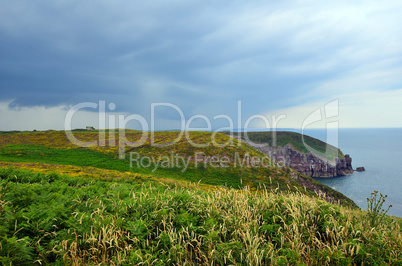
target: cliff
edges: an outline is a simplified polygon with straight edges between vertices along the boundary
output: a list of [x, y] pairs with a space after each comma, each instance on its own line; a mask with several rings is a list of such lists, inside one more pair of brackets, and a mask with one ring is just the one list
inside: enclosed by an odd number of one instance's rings
[[319, 156], [311, 152], [306, 153], [295, 150], [291, 144], [288, 144], [283, 147], [254, 147], [256, 148], [276, 161], [301, 173], [311, 177], [332, 177], [348, 175], [353, 173], [352, 160], [349, 155], [344, 155], [344, 158], [335, 158], [331, 161], [325, 158]]
[[249, 145], [262, 152], [277, 162], [289, 167], [305, 175], [312, 177], [318, 177], [325, 178], [348, 175], [353, 173], [352, 163], [352, 159], [349, 155], [345, 155], [337, 148], [319, 140], [293, 132], [248, 132], [246, 139], [244, 135], [240, 138]]

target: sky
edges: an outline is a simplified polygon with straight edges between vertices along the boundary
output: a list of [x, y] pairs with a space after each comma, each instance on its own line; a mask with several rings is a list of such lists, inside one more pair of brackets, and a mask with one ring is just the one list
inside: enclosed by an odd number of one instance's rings
[[87, 126], [166, 130], [181, 128], [184, 124], [189, 128], [257, 127], [274, 128], [292, 128], [337, 126], [342, 127], [402, 127], [402, 1], [208, 1], [204, 0], [158, 1], [90, 1], [76, 0], [62, 1], [0, 0], [0, 130], [36, 130], [79, 128]]

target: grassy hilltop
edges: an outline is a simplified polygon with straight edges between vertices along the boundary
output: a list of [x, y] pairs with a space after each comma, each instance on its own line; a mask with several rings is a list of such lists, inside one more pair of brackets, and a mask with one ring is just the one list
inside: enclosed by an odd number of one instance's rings
[[[331, 200], [335, 202], [340, 201], [343, 205], [357, 207], [352, 201], [340, 193], [308, 177], [302, 175], [288, 168], [275, 166], [267, 156], [244, 143], [225, 134], [208, 132], [189, 132], [189, 137], [183, 136], [173, 145], [167, 145], [178, 139], [180, 132], [171, 131], [167, 132], [153, 132], [155, 138], [151, 139], [150, 133], [141, 146], [135, 147], [125, 146], [123, 152], [126, 156], [124, 160], [119, 159], [119, 145], [120, 139], [118, 133], [93, 131], [76, 132], [72, 134], [80, 141], [85, 142], [87, 147], [83, 148], [73, 144], [62, 131], [47, 131], [45, 132], [35, 132], [5, 133], [0, 135], [0, 161], [19, 163], [44, 163], [56, 165], [70, 165], [86, 167], [90, 166], [96, 168], [143, 174], [165, 179], [195, 182], [208, 185], [221, 185], [237, 189], [247, 186], [253, 190], [259, 187], [265, 187], [271, 190], [278, 189], [282, 191], [301, 191], [306, 194], [312, 196], [319, 192], [326, 193]], [[144, 132], [128, 130], [124, 135], [127, 141], [134, 143], [141, 140]], [[151, 160], [169, 160], [165, 167], [156, 165]], [[130, 152], [132, 154], [130, 168]], [[196, 147], [196, 145], [203, 145], [203, 147]], [[291, 178], [292, 175], [299, 178]], [[186, 162], [181, 161], [184, 157]], [[187, 167], [183, 163], [188, 163]]]
[[[318, 139], [305, 135], [300, 134], [295, 132], [283, 131], [264, 131], [262, 132], [247, 132], [247, 137], [251, 142], [261, 144], [265, 144], [271, 147], [283, 147], [288, 144], [292, 145], [294, 149], [303, 153], [308, 153], [310, 148], [319, 155], [321, 154], [330, 160], [333, 160], [335, 157], [344, 158], [344, 155], [341, 150]], [[245, 134], [241, 132], [241, 135], [244, 139]], [[224, 133], [229, 134], [229, 131]]]
[[[225, 134], [204, 132], [189, 132], [192, 143], [206, 145], [194, 148], [185, 137], [173, 145], [166, 145], [178, 137], [181, 132], [155, 132], [154, 144], [149, 138], [139, 147], [124, 147], [124, 151], [116, 145], [122, 139], [112, 132], [73, 132], [76, 138], [87, 143], [101, 139], [100, 143], [79, 147], [71, 143], [63, 131], [0, 133], [0, 263], [7, 265], [35, 264], [155, 264], [159, 265], [172, 264], [300, 264], [402, 263], [402, 251], [401, 220], [383, 215], [380, 205], [368, 212], [358, 209], [353, 202], [339, 193], [309, 178], [296, 173], [290, 169], [269, 163], [269, 158], [251, 147]], [[128, 131], [126, 139], [133, 142], [140, 140], [142, 132]], [[165, 168], [142, 157], [165, 160]], [[188, 165], [172, 163], [180, 160], [188, 157]], [[342, 203], [337, 206], [323, 199]], [[119, 159], [119, 153], [127, 155], [125, 159]], [[328, 194], [318, 196], [313, 190]], [[373, 196], [372, 200], [375, 204], [380, 198]], [[263, 160], [268, 165], [262, 165], [257, 159]], [[130, 153], [135, 154], [136, 163]]]

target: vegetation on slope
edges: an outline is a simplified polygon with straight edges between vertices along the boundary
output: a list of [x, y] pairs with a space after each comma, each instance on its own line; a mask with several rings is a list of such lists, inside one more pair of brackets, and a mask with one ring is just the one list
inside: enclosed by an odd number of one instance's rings
[[[230, 167], [230, 171], [223, 167], [204, 167], [203, 161], [196, 165], [193, 158], [198, 151], [205, 157], [210, 156], [226, 156], [230, 158], [232, 166], [237, 153], [242, 161], [247, 153], [251, 156], [258, 156], [257, 151], [245, 145], [238, 147], [237, 140], [233, 140], [236, 144], [221, 148], [211, 145], [211, 133], [201, 132], [192, 132], [191, 136], [194, 143], [210, 143], [209, 147], [199, 148], [190, 145], [185, 138], [173, 145], [167, 146], [159, 146], [151, 145], [149, 139], [142, 145], [136, 148], [126, 147], [127, 157], [123, 160], [119, 158], [117, 145], [109, 145], [109, 136], [107, 132], [105, 139], [100, 141], [106, 141], [105, 146], [90, 145], [86, 148], [80, 148], [69, 141], [64, 132], [42, 132], [26, 133], [4, 135], [0, 137], [0, 161], [17, 162], [31, 162], [85, 166], [90, 166], [103, 169], [127, 171], [161, 177], [177, 179], [216, 185], [225, 185], [238, 188], [245, 182], [252, 186], [257, 185], [258, 180], [253, 176], [270, 176], [274, 178], [283, 176], [283, 172], [275, 167], [247, 169]], [[148, 161], [144, 159], [144, 165], [134, 163], [130, 166], [130, 152], [154, 159], [166, 157], [170, 159], [172, 155], [177, 155], [181, 158], [193, 159], [185, 170], [183, 165], [174, 163], [171, 167], [157, 167], [152, 161], [148, 166]], [[159, 145], [169, 143], [177, 138], [179, 132], [155, 132], [155, 142]], [[81, 141], [90, 142], [99, 140], [99, 132], [79, 132], [74, 135]], [[141, 132], [127, 132], [127, 139], [132, 142], [137, 141], [141, 138]], [[230, 141], [229, 137], [221, 135], [224, 141]], [[116, 144], [120, 140], [116, 134]], [[286, 187], [286, 183], [280, 182], [282, 186]]]
[[289, 144], [293, 146], [293, 148], [301, 152], [306, 153], [313, 151], [313, 152], [326, 157], [326, 158], [331, 160], [336, 157], [344, 158], [344, 154], [337, 148], [322, 141], [312, 137], [294, 132], [284, 131], [264, 131], [262, 132], [253, 132], [241, 133], [241, 137], [244, 139], [247, 137], [251, 142], [261, 144], [265, 144], [270, 147], [283, 147]]
[[187, 187], [153, 181], [142, 177], [122, 178], [117, 182], [111, 178], [95, 179], [69, 176], [52, 173], [47, 174], [9, 168], [0, 170], [0, 263], [5, 265], [44, 264], [153, 264], [157, 265], [176, 264], [248, 264], [252, 265], [283, 264], [402, 264], [402, 251], [401, 220], [366, 212], [333, 205], [321, 200], [296, 192], [287, 193], [263, 190], [254, 193], [247, 188], [240, 190], [222, 188], [209, 192], [198, 188], [197, 184]]
[[[165, 145], [173, 142], [179, 136], [181, 132], [154, 132], [154, 144], [149, 136], [141, 146], [135, 147], [125, 147], [122, 154], [126, 154], [125, 160], [119, 159], [119, 147], [120, 137], [118, 133], [93, 131], [74, 132], [74, 136], [81, 141], [87, 143], [86, 147], [80, 147], [75, 145], [66, 137], [66, 133], [61, 131], [48, 131], [46, 132], [25, 132], [0, 134], [0, 161], [19, 163], [37, 163], [59, 165], [70, 165], [128, 172], [160, 178], [196, 182], [208, 185], [222, 185], [238, 189], [247, 185], [253, 190], [261, 186], [265, 187], [270, 190], [291, 191], [300, 191], [311, 196], [315, 196], [315, 191], [327, 192], [329, 201], [339, 202], [348, 206], [357, 207], [352, 201], [340, 193], [310, 178], [300, 175], [296, 178], [291, 178], [292, 170], [275, 166], [267, 156], [248, 145], [226, 135], [219, 133], [215, 135], [210, 132], [189, 132], [189, 140], [184, 136], [179, 140], [171, 145]], [[180, 158], [189, 159], [187, 169], [182, 165], [175, 164], [168, 167], [161, 167], [152, 162], [144, 161], [146, 165], [130, 164], [130, 152], [141, 158], [167, 158], [173, 162], [176, 155]], [[124, 137], [131, 142], [137, 142], [141, 139], [143, 132], [139, 131], [127, 131]], [[218, 163], [211, 167], [212, 157], [228, 159], [228, 163], [222, 166]], [[256, 167], [253, 166], [252, 158], [265, 159], [266, 168], [257, 162]], [[194, 160], [198, 153], [202, 161], [198, 163]], [[193, 143], [205, 145], [197, 148]]]

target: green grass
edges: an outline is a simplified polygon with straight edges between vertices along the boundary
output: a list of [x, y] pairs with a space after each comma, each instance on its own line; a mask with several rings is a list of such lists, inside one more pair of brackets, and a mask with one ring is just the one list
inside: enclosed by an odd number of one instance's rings
[[[90, 166], [102, 169], [116, 170], [125, 172], [128, 171], [136, 173], [152, 175], [157, 177], [166, 178], [196, 182], [213, 185], [225, 185], [230, 187], [239, 188], [243, 185], [241, 180], [248, 180], [253, 184], [256, 180], [255, 176], [262, 173], [266, 175], [270, 175], [271, 169], [239, 169], [213, 168], [209, 167], [205, 168], [200, 165], [196, 168], [193, 162], [184, 173], [182, 167], [164, 168], [158, 168], [155, 172], [156, 166], [152, 164], [148, 167], [139, 167], [134, 163], [130, 168], [130, 158], [128, 155], [125, 160], [118, 159], [117, 155], [95, 151], [88, 149], [57, 149], [39, 145], [21, 144], [10, 144], [0, 150], [0, 161], [9, 162], [30, 162], [56, 164], [82, 166]], [[286, 184], [282, 182], [281, 185], [286, 187]]]
[[333, 205], [317, 198], [309, 197], [298, 192], [294, 193], [240, 190], [222, 188], [211, 192], [202, 191], [195, 185], [191, 188], [151, 181], [139, 178], [114, 181], [85, 179], [52, 173], [48, 174], [37, 173], [9, 168], [0, 170], [0, 263], [4, 265], [37, 265], [44, 264], [65, 265], [100, 264], [104, 265], [147, 264], [163, 265], [170, 264], [217, 264], [221, 265], [236, 264], [261, 265], [312, 264], [368, 264], [373, 265], [392, 264], [397, 265], [402, 263], [402, 251], [401, 220], [386, 216], [374, 228], [368, 220], [366, 212]]
[[91, 166], [104, 169], [127, 171], [130, 169], [129, 164], [127, 160], [120, 160], [114, 155], [91, 150], [89, 149], [59, 149], [36, 144], [10, 144], [0, 149], [0, 161], [21, 162], [34, 162], [84, 166]]
[[335, 157], [344, 158], [343, 153], [339, 149], [320, 140], [313, 138], [309, 136], [293, 132], [283, 131], [268, 131], [264, 132], [247, 132], [248, 139], [255, 143], [261, 143], [266, 144], [271, 147], [279, 146], [283, 147], [288, 144], [290, 144], [297, 150], [305, 153], [310, 152], [311, 148], [314, 153], [315, 151], [319, 154], [325, 155], [328, 159], [332, 159]]

